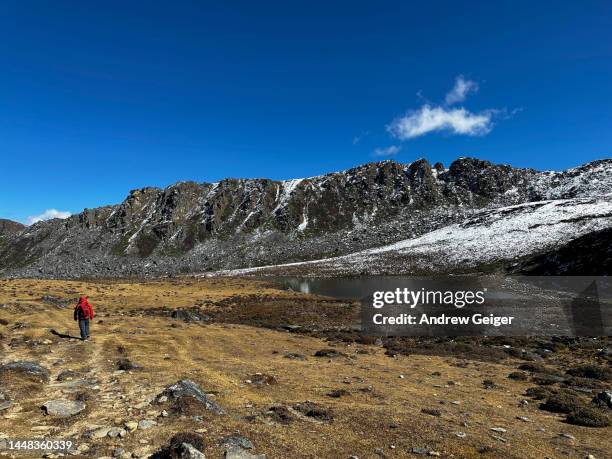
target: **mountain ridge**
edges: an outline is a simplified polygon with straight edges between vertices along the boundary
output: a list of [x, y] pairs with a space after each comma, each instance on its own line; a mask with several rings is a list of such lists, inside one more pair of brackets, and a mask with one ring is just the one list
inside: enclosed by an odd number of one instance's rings
[[602, 159], [560, 172], [511, 167], [474, 158], [462, 157], [452, 162], [447, 169], [440, 162], [432, 166], [425, 158], [404, 165], [391, 160], [364, 164], [342, 171], [306, 178], [286, 180], [228, 178], [214, 183], [187, 181], [178, 182], [165, 188], [147, 187], [132, 190], [122, 203], [85, 210], [66, 219], [40, 222], [0, 239], [0, 275], [32, 277], [106, 277], [133, 275], [160, 275], [252, 266], [336, 256], [371, 248], [418, 236], [463, 219], [478, 210], [544, 200], [598, 197], [612, 193], [612, 159]]

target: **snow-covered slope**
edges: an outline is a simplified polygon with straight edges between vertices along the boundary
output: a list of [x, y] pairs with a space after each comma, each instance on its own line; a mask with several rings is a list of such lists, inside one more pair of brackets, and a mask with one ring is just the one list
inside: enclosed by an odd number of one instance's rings
[[447, 226], [418, 237], [344, 256], [314, 261], [223, 272], [228, 275], [247, 274], [332, 275], [397, 274], [469, 272], [507, 267], [524, 258], [550, 251], [586, 234], [612, 227], [612, 197], [589, 199], [572, 199], [541, 201], [499, 208], [480, 212], [460, 223]]
[[[179, 182], [164, 189], [146, 188], [132, 191], [122, 203], [83, 211], [67, 219], [41, 222], [0, 236], [0, 276], [68, 278], [83, 277], [156, 276], [180, 273], [192, 273], [294, 262], [341, 256], [406, 240], [413, 240], [451, 224], [465, 223], [478, 212], [484, 212], [485, 218], [497, 218], [493, 209], [548, 200], [603, 198], [612, 193], [612, 159], [599, 160], [566, 171], [542, 172], [463, 157], [446, 166], [420, 159], [408, 164], [386, 161], [361, 165], [348, 170], [308, 178], [280, 181], [265, 179], [225, 179], [215, 183]], [[396, 248], [388, 253], [404, 253]]]

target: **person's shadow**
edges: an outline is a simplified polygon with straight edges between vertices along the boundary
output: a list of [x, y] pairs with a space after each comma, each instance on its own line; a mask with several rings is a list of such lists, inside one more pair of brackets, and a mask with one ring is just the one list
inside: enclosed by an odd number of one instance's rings
[[81, 338], [67, 334], [60, 333], [55, 330], [56, 329], [52, 329], [51, 328], [50, 333], [60, 338], [67, 339], [74, 339], [81, 340]]

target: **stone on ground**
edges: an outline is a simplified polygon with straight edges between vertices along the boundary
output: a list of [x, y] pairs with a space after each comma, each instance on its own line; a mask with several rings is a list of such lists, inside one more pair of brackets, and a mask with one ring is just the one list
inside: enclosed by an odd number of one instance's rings
[[86, 407], [85, 403], [80, 401], [62, 400], [50, 400], [45, 403], [42, 407], [46, 414], [49, 415], [59, 417], [67, 417], [75, 415], [83, 411]]

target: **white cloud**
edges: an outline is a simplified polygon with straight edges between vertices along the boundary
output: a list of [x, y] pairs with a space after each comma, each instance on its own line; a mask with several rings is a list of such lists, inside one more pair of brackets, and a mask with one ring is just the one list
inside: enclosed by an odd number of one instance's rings
[[445, 100], [447, 104], [451, 105], [455, 103], [462, 102], [464, 101], [469, 93], [473, 93], [478, 91], [479, 87], [478, 83], [474, 81], [470, 80], [465, 80], [464, 75], [459, 75], [456, 79], [454, 87], [446, 95]]
[[416, 110], [394, 120], [387, 128], [392, 135], [401, 140], [406, 140], [418, 137], [436, 131], [446, 131], [456, 134], [474, 136], [487, 134], [492, 128], [492, 118], [495, 110], [488, 110], [477, 113], [473, 113], [463, 108], [455, 108], [433, 107], [429, 105], [423, 105], [420, 109]]
[[29, 216], [27, 219], [27, 225], [31, 225], [38, 222], [56, 218], [65, 219], [71, 216], [71, 213], [67, 211], [60, 211], [54, 208], [45, 210], [43, 213], [35, 216]]
[[401, 150], [401, 146], [392, 145], [390, 146], [381, 148], [377, 148], [372, 152], [373, 156], [389, 156], [397, 154]]

